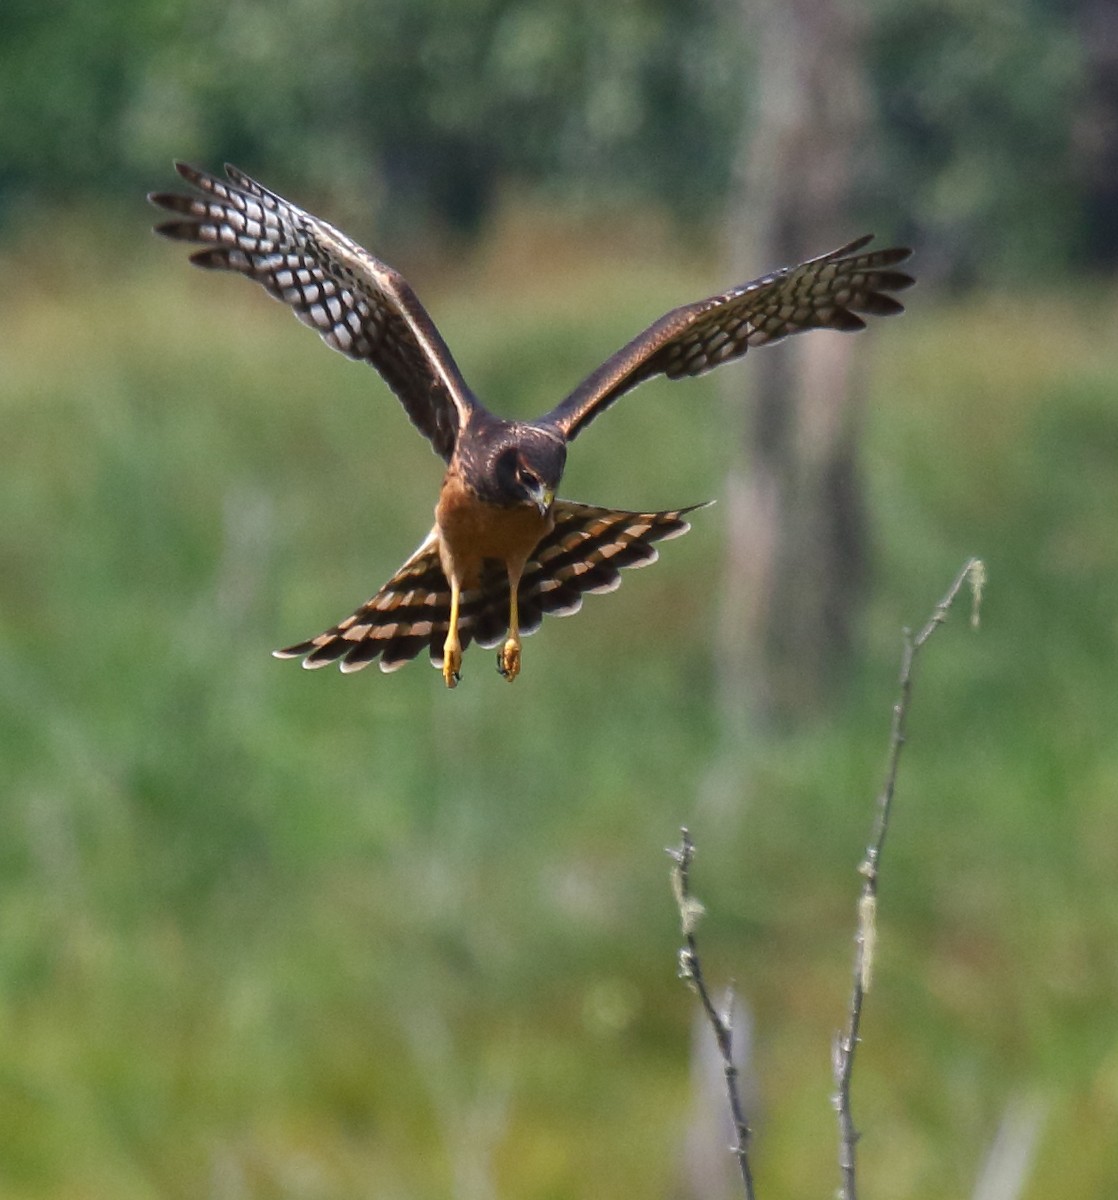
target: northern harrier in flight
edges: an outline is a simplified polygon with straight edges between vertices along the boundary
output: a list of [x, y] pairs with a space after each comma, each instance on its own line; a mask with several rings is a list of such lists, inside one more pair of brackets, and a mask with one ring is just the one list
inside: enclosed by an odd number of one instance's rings
[[179, 174], [200, 194], [152, 194], [149, 200], [177, 217], [156, 227], [163, 236], [204, 246], [190, 257], [199, 266], [237, 271], [256, 280], [338, 351], [374, 366], [447, 466], [429, 535], [390, 580], [354, 613], [316, 637], [275, 653], [314, 669], [339, 659], [342, 671], [356, 671], [377, 658], [383, 671], [393, 671], [426, 648], [449, 688], [458, 682], [463, 650], [471, 640], [499, 649], [498, 670], [511, 682], [521, 670], [521, 637], [537, 630], [545, 613], [567, 615], [579, 610], [583, 593], [611, 591], [619, 584], [619, 568], [646, 565], [658, 556], [651, 543], [685, 533], [688, 509], [640, 514], [555, 499], [570, 441], [623, 394], [653, 376], [694, 377], [755, 347], [810, 329], [861, 330], [861, 314], [888, 316], [904, 310], [892, 295], [914, 282], [895, 267], [910, 256], [907, 248], [868, 250], [869, 235], [820, 257], [669, 312], [611, 357], [552, 410], [535, 422], [506, 421], [489, 412], [471, 392], [442, 337], [404, 278], [332, 226], [260, 185], [235, 167], [226, 166], [228, 181], [178, 162]]

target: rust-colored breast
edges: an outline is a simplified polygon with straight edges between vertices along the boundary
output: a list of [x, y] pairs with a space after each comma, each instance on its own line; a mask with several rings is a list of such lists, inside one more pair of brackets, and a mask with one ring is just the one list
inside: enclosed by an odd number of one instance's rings
[[534, 506], [522, 505], [507, 507], [485, 503], [468, 485], [454, 466], [446, 474], [435, 511], [443, 568], [448, 576], [454, 575], [463, 587], [476, 586], [483, 562], [490, 558], [504, 563], [517, 575], [540, 540], [554, 527], [552, 516], [543, 517]]

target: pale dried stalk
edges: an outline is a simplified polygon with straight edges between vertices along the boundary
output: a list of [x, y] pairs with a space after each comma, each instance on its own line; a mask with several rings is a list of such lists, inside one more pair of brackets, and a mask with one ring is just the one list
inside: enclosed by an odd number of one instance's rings
[[738, 1079], [738, 1070], [733, 1057], [733, 992], [728, 993], [725, 1013], [719, 1013], [712, 1000], [705, 981], [694, 932], [698, 919], [703, 913], [703, 906], [690, 892], [689, 873], [695, 850], [688, 830], [685, 826], [681, 831], [681, 843], [678, 849], [667, 851], [673, 862], [672, 877], [673, 891], [679, 908], [684, 944], [679, 951], [679, 974], [697, 994], [712, 1030], [723, 1065], [729, 1108], [736, 1136], [736, 1144], [731, 1148], [738, 1162], [746, 1200], [755, 1200], [753, 1181], [748, 1152], [750, 1129], [745, 1115]]
[[874, 823], [864, 859], [858, 869], [863, 881], [858, 906], [851, 996], [846, 1027], [834, 1040], [832, 1058], [836, 1090], [834, 1099], [839, 1129], [840, 1200], [857, 1200], [856, 1147], [859, 1136], [854, 1124], [851, 1107], [851, 1082], [865, 996], [871, 984], [876, 931], [876, 906], [880, 861], [889, 823], [912, 689], [913, 671], [917, 655], [936, 629], [946, 621], [951, 608], [964, 584], [969, 583], [973, 598], [971, 626], [977, 628], [985, 571], [982, 561], [973, 557], [965, 564], [915, 639], [907, 627], [904, 631], [898, 698], [893, 707], [886, 772], [883, 786], [877, 798]]

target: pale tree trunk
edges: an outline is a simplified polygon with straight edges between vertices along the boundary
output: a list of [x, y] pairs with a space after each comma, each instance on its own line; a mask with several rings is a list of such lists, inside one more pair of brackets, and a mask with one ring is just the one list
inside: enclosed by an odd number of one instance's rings
[[[719, 634], [720, 669], [728, 719], [738, 728], [744, 717], [784, 724], [825, 709], [842, 665], [848, 661], [861, 601], [866, 566], [864, 506], [857, 459], [861, 387], [855, 359], [861, 339], [824, 333], [795, 338], [776, 348], [750, 354], [742, 371], [728, 373], [728, 408], [736, 417], [743, 452], [730, 472], [728, 565]], [[864, 168], [869, 145], [866, 88], [863, 77], [861, 9], [854, 0], [742, 0], [748, 40], [758, 49], [756, 85], [743, 126], [737, 185], [729, 219], [730, 252], [742, 279], [829, 250], [864, 231], [852, 228], [847, 214], [851, 193]]]

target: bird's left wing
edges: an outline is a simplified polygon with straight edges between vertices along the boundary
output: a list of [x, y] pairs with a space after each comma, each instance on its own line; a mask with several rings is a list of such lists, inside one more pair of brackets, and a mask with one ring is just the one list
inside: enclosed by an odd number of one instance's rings
[[914, 278], [893, 268], [912, 254], [906, 247], [862, 252], [873, 237], [869, 235], [795, 267], [786, 268], [704, 300], [671, 311], [610, 358], [540, 421], [560, 430], [569, 441], [619, 397], [647, 379], [662, 374], [672, 379], [695, 376], [742, 355], [751, 347], [769, 344], [794, 333], [820, 328], [857, 332], [866, 326], [860, 314], [886, 316], [903, 312], [903, 306], [889, 294], [912, 286]]
[[150, 202], [179, 216], [155, 228], [163, 236], [204, 246], [190, 257], [200, 267], [235, 270], [261, 283], [273, 296], [289, 305], [301, 321], [318, 331], [326, 343], [349, 357], [373, 365], [405, 407], [410, 418], [444, 460], [449, 461], [459, 434], [476, 403], [440, 333], [404, 278], [332, 226], [267, 189], [233, 166], [226, 165], [227, 181], [179, 161], [175, 168], [200, 194], [153, 193]]

